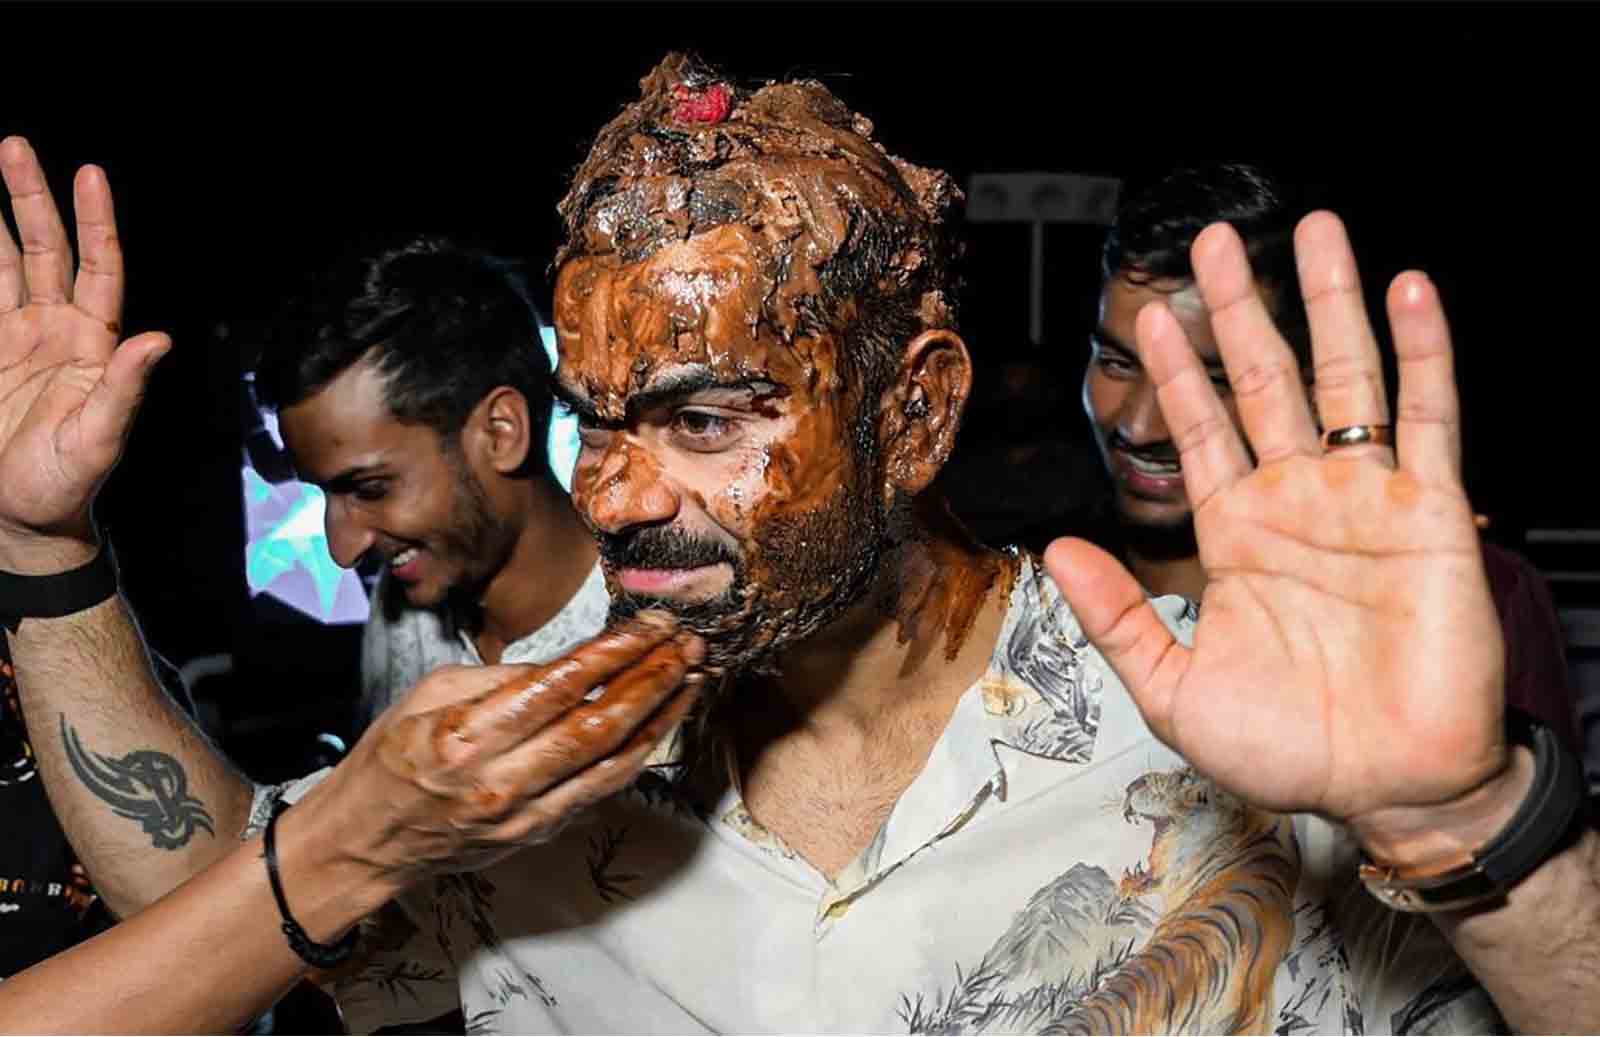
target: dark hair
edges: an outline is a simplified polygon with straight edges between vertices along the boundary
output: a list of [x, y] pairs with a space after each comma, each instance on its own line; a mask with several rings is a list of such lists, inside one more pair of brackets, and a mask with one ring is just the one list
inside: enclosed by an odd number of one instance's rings
[[1101, 256], [1103, 277], [1121, 276], [1140, 284], [1158, 280], [1194, 280], [1189, 250], [1202, 229], [1220, 220], [1230, 223], [1243, 239], [1257, 282], [1265, 288], [1270, 313], [1303, 365], [1310, 361], [1309, 331], [1301, 298], [1293, 245], [1293, 230], [1301, 211], [1289, 201], [1288, 188], [1257, 167], [1232, 162], [1178, 167], [1147, 187], [1128, 195], [1119, 206], [1116, 223], [1107, 236]]
[[[256, 390], [263, 403], [280, 410], [308, 398], [370, 353], [384, 377], [387, 408], [399, 421], [431, 426], [449, 448], [475, 406], [493, 389], [508, 385], [526, 397], [535, 429], [547, 428], [552, 406], [551, 373], [540, 335], [542, 322], [520, 274], [512, 262], [437, 237], [417, 236], [398, 244], [354, 254], [322, 274], [288, 304], [268, 331], [256, 370]], [[544, 458], [540, 449], [531, 453], [530, 462]]]

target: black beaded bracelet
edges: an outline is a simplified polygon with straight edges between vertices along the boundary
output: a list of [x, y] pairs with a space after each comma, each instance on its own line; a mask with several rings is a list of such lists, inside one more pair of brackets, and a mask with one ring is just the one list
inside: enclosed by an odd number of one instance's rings
[[287, 904], [280, 877], [275, 844], [275, 828], [279, 817], [291, 805], [282, 798], [281, 792], [275, 796], [270, 818], [263, 833], [263, 848], [270, 885], [282, 918], [282, 929], [292, 950], [307, 963], [319, 969], [327, 969], [343, 963], [351, 957], [357, 945], [358, 931], [353, 928], [335, 944], [324, 944], [314, 941], [294, 919]]

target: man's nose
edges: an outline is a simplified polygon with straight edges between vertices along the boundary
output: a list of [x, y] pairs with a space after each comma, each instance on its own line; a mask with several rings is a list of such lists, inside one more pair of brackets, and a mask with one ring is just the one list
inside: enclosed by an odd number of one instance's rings
[[677, 516], [681, 501], [678, 493], [669, 482], [656, 459], [640, 444], [623, 435], [618, 435], [600, 458], [591, 465], [580, 464], [574, 479], [574, 501], [593, 527], [606, 533], [619, 533], [632, 527], [667, 523]]
[[1138, 445], [1164, 442], [1170, 439], [1170, 434], [1158, 402], [1154, 382], [1147, 377], [1140, 377], [1127, 396], [1118, 416], [1117, 428], [1128, 442]]
[[376, 539], [375, 534], [364, 524], [356, 520], [347, 504], [338, 496], [330, 496], [327, 500], [325, 515], [325, 531], [330, 555], [341, 568], [352, 568], [360, 558], [370, 550]]

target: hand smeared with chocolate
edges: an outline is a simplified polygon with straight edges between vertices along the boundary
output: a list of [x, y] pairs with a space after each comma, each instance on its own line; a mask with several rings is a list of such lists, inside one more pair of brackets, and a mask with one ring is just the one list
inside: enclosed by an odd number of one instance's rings
[[[664, 458], [620, 435], [603, 449], [586, 449], [574, 478], [574, 502], [600, 536], [617, 612], [664, 604], [707, 641], [709, 669], [769, 666], [776, 651], [815, 631], [865, 595], [889, 550], [910, 531], [898, 467], [920, 460], [895, 452], [882, 416], [902, 411], [900, 367], [908, 343], [924, 331], [954, 327], [951, 251], [944, 215], [960, 193], [947, 175], [893, 158], [871, 139], [872, 126], [815, 81], [780, 83], [749, 91], [679, 55], [672, 55], [641, 81], [642, 95], [602, 130], [560, 207], [566, 228], [555, 299], [562, 383], [587, 400], [599, 420], [626, 428], [630, 400], [674, 371], [706, 371], [720, 383], [761, 383], [777, 387], [770, 404], [780, 433], [741, 454], [724, 487], [694, 492]], [[690, 568], [718, 563], [732, 567], [733, 583], [715, 600], [690, 604], [618, 596], [618, 568]], [[629, 502], [658, 491], [686, 501], [672, 516], [629, 517]], [[694, 460], [701, 467], [734, 462]]]

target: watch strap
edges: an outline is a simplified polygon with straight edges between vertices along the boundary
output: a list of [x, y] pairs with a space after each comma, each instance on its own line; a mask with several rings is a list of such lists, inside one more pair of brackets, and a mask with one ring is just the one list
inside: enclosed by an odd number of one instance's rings
[[1507, 739], [1510, 744], [1527, 746], [1535, 755], [1534, 777], [1525, 798], [1504, 828], [1464, 861], [1450, 863], [1422, 874], [1364, 859], [1360, 869], [1361, 879], [1378, 899], [1399, 911], [1418, 912], [1453, 910], [1496, 899], [1548, 859], [1574, 830], [1588, 795], [1581, 763], [1562, 743], [1556, 732], [1515, 708], [1507, 710]]

